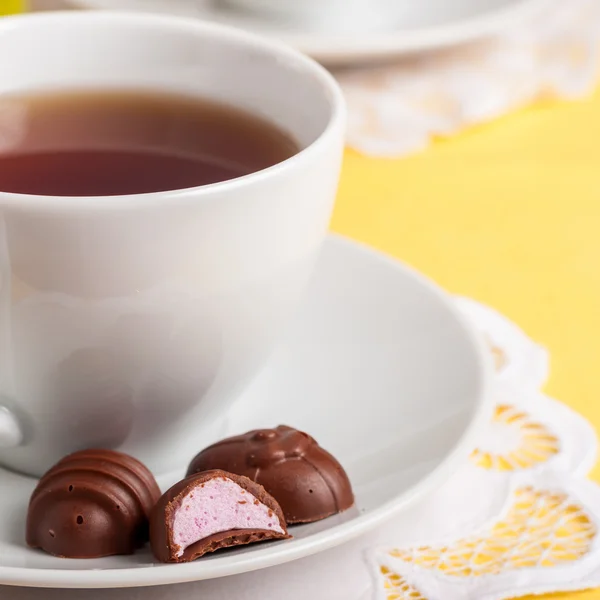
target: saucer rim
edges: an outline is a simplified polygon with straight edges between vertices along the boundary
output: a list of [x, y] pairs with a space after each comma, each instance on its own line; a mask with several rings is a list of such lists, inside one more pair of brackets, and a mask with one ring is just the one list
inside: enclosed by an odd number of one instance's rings
[[[329, 67], [339, 67], [439, 50], [479, 41], [509, 28], [539, 14], [550, 4], [551, 0], [506, 0], [506, 6], [489, 8], [480, 14], [453, 19], [438, 25], [392, 30], [388, 32], [369, 32], [340, 35], [324, 33], [318, 31], [290, 32], [275, 25], [265, 28], [260, 28], [260, 19], [256, 16], [257, 27], [242, 27], [262, 36], [284, 42]], [[242, 24], [233, 17], [227, 18], [225, 11], [209, 4], [196, 14], [194, 7], [176, 13], [186, 17], [221, 23], [240, 28]], [[113, 0], [62, 0], [68, 7], [78, 9], [121, 10], [132, 10], [138, 12], [144, 10], [137, 7], [125, 6], [121, 9]], [[166, 10], [159, 10], [159, 14], [174, 14]]]
[[394, 515], [407, 508], [421, 497], [443, 484], [459, 464], [465, 460], [475, 446], [481, 426], [491, 418], [494, 405], [492, 392], [493, 372], [492, 358], [487, 350], [483, 339], [459, 309], [453, 298], [424, 275], [396, 259], [362, 243], [337, 234], [329, 234], [326, 243], [340, 246], [343, 251], [359, 251], [368, 255], [375, 262], [389, 267], [391, 274], [404, 276], [436, 297], [461, 327], [466, 339], [470, 342], [478, 363], [478, 372], [475, 377], [480, 387], [473, 404], [471, 420], [446, 457], [430, 472], [408, 489], [378, 507], [351, 520], [301, 539], [263, 547], [259, 552], [250, 552], [240, 555], [235, 563], [225, 560], [199, 561], [180, 564], [157, 564], [121, 568], [63, 569], [0, 566], [0, 585], [60, 589], [101, 589], [147, 587], [193, 582], [235, 575], [279, 565], [327, 550], [356, 538], [388, 520]]

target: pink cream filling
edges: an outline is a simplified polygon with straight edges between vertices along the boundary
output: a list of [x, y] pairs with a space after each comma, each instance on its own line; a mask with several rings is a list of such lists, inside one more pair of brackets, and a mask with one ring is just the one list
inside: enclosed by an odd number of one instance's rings
[[198, 541], [214, 534], [235, 529], [258, 529], [284, 533], [278, 518], [274, 512], [230, 479], [220, 477], [208, 481], [194, 489], [182, 498], [180, 507], [175, 511], [172, 526], [172, 541], [180, 547], [176, 556], [181, 556], [186, 548]]

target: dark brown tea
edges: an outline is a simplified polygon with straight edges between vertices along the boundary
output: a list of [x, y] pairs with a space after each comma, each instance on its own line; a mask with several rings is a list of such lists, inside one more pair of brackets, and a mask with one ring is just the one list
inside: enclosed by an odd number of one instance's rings
[[30, 194], [67, 196], [91, 196], [133, 194], [181, 189], [229, 180], [272, 166], [294, 155], [299, 149], [291, 137], [269, 122], [238, 109], [208, 101], [179, 96], [136, 92], [62, 92], [0, 99], [0, 191]]

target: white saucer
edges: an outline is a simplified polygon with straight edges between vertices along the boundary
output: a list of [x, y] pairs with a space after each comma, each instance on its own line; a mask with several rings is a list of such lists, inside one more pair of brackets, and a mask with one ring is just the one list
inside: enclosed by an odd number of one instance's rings
[[270, 22], [252, 15], [225, 10], [212, 0], [54, 0], [66, 6], [81, 8], [142, 10], [191, 16], [243, 28], [287, 42], [324, 63], [337, 65], [390, 57], [427, 50], [431, 50], [476, 40], [502, 30], [508, 30], [521, 24], [548, 4], [548, 0], [449, 0], [407, 1], [405, 13], [390, 24], [386, 31], [376, 30], [354, 31], [343, 34], [336, 34], [329, 31], [307, 31], [286, 22]]
[[419, 275], [392, 260], [334, 236], [326, 244], [303, 309], [275, 356], [237, 405], [227, 423], [227, 434], [284, 423], [306, 430], [338, 457], [347, 469], [356, 493], [356, 509], [314, 524], [292, 528], [293, 540], [256, 545], [212, 555], [192, 563], [171, 565], [154, 564], [148, 549], [133, 556], [91, 560], [61, 560], [24, 547], [24, 521], [28, 498], [36, 482], [0, 469], [0, 584], [46, 587], [119, 587], [169, 584], [225, 576], [286, 562], [330, 548], [371, 529], [440, 484], [474, 447], [474, 437], [492, 411], [489, 390], [492, 369], [478, 336], [463, 319], [452, 299]]

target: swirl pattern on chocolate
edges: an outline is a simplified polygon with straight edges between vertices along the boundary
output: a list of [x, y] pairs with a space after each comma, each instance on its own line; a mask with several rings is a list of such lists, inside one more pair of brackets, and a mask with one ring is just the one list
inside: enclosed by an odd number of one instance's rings
[[260, 484], [279, 502], [288, 524], [314, 522], [348, 509], [354, 504], [354, 497], [349, 479], [341, 464], [309, 435], [290, 427], [282, 425], [274, 429], [253, 430], [245, 434], [223, 440], [201, 451], [192, 461], [188, 469], [188, 475], [211, 469], [219, 469], [247, 477]]

